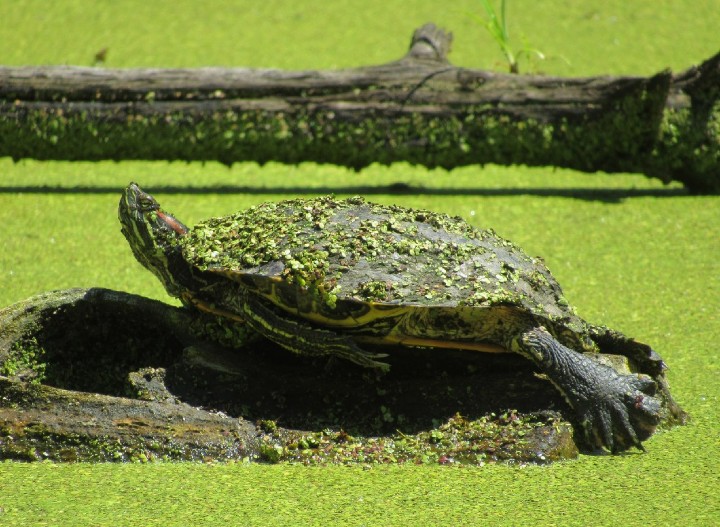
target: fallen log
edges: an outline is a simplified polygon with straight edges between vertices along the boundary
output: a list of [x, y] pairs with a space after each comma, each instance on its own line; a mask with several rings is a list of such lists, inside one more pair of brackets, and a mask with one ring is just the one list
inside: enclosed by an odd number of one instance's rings
[[236, 68], [164, 69], [109, 69], [70, 67], [0, 67], [0, 156], [42, 159], [89, 160], [112, 159], [215, 160], [228, 164], [240, 161], [296, 163], [306, 161], [343, 165], [358, 169], [375, 162], [387, 164], [399, 161], [446, 168], [488, 163], [567, 167], [583, 171], [638, 172], [667, 181], [678, 180], [697, 193], [720, 191], [720, 110], [718, 99], [720, 81], [720, 54], [676, 76], [665, 70], [651, 77], [610, 77], [569, 78], [503, 74], [454, 66], [447, 61], [452, 36], [429, 23], [414, 33], [409, 52], [402, 59], [384, 65], [333, 71], [286, 71]]

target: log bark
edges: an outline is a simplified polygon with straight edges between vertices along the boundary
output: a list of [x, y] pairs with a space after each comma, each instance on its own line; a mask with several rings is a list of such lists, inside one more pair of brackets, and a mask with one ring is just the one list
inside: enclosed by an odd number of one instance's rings
[[567, 78], [502, 74], [453, 66], [447, 59], [452, 36], [430, 23], [414, 32], [408, 55], [390, 64], [337, 71], [290, 71], [221, 68], [120, 70], [71, 67], [0, 68], [0, 155], [46, 159], [167, 159], [236, 161], [324, 162], [360, 168], [369, 164], [402, 161], [449, 168], [471, 164], [496, 163], [567, 167], [585, 171], [640, 172], [667, 181], [678, 180], [696, 192], [720, 191], [720, 144], [718, 94], [720, 83], [720, 54], [676, 76], [665, 70], [651, 77], [617, 77]]
[[391, 374], [378, 378], [353, 365], [305, 360], [263, 342], [243, 350], [227, 350], [198, 343], [190, 331], [194, 318], [181, 308], [129, 294], [101, 289], [75, 289], [48, 293], [0, 310], [0, 459], [72, 461], [233, 460], [274, 462], [331, 463], [458, 462], [478, 464], [502, 460], [545, 462], [578, 456], [571, 425], [557, 412], [565, 403], [546, 382], [536, 379], [529, 368], [501, 368], [498, 363], [479, 371], [476, 360], [453, 360], [452, 353], [396, 356]]

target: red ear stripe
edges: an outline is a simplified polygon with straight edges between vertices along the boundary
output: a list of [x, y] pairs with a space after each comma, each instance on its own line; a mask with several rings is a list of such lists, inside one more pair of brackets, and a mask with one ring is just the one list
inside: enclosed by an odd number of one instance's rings
[[187, 227], [173, 217], [164, 213], [160, 211], [157, 211], [157, 215], [172, 229], [179, 235], [185, 235], [188, 231]]

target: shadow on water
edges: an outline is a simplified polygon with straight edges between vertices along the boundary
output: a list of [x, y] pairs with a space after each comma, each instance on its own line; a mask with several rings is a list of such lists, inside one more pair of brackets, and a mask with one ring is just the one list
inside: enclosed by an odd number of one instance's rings
[[[151, 193], [164, 194], [226, 194], [271, 195], [281, 194], [302, 195], [336, 194], [385, 195], [454, 196], [502, 197], [515, 196], [559, 197], [611, 203], [619, 203], [628, 198], [649, 197], [661, 198], [691, 195], [686, 189], [674, 187], [660, 188], [586, 188], [578, 187], [562, 188], [540, 187], [510, 188], [485, 188], [473, 187], [451, 188], [431, 188], [399, 182], [387, 185], [319, 186], [275, 186], [271, 187], [230, 185], [207, 186], [151, 185], [143, 188]], [[29, 194], [114, 194], [122, 191], [122, 187], [84, 185], [80, 186], [22, 185], [1, 185], [0, 194], [24, 193]]]

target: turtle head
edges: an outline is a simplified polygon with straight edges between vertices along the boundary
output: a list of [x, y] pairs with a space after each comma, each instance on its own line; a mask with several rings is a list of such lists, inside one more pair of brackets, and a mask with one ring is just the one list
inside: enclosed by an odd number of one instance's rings
[[159, 203], [150, 195], [142, 191], [136, 183], [131, 183], [125, 190], [119, 202], [118, 215], [121, 225], [121, 229], [138, 261], [157, 276], [171, 295], [178, 296], [185, 289], [178, 280], [187, 272], [187, 266], [184, 262], [177, 241], [188, 232], [188, 228], [181, 222], [160, 208]]

